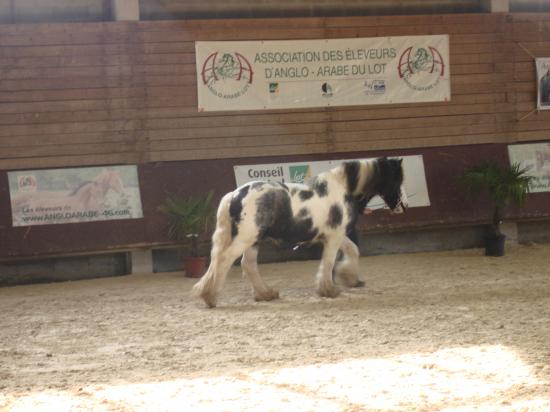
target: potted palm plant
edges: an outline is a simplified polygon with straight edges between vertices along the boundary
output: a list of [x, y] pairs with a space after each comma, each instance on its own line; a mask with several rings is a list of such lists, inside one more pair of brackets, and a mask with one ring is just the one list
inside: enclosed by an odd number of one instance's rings
[[485, 254], [488, 256], [504, 256], [504, 250], [505, 236], [501, 231], [501, 226], [504, 216], [504, 211], [507, 206], [511, 204], [522, 206], [526, 199], [529, 192], [529, 187], [533, 177], [527, 174], [527, 168], [522, 168], [519, 163], [514, 163], [510, 166], [503, 167], [494, 162], [485, 162], [467, 169], [461, 177], [462, 184], [465, 186], [469, 193], [474, 195], [484, 192], [488, 195], [492, 202], [492, 220], [489, 226], [485, 241]]
[[170, 223], [168, 230], [169, 237], [178, 241], [185, 241], [189, 242], [190, 248], [190, 255], [184, 257], [184, 269], [187, 277], [201, 277], [205, 271], [206, 257], [199, 254], [199, 241], [210, 229], [213, 220], [214, 210], [211, 205], [213, 192], [212, 191], [202, 196], [168, 196], [164, 202], [159, 208], [160, 211], [168, 216]]

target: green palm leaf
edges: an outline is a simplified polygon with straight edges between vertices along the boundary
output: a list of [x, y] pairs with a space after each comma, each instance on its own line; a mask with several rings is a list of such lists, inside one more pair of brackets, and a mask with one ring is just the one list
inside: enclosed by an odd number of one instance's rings
[[527, 174], [529, 168], [522, 168], [519, 163], [514, 163], [509, 167], [502, 167], [495, 163], [486, 162], [480, 165], [475, 166], [465, 171], [461, 179], [462, 183], [470, 193], [476, 195], [483, 191], [487, 193], [497, 206], [503, 207], [512, 203], [521, 206], [525, 201], [530, 190], [530, 184], [534, 178]]
[[460, 180], [462, 184], [470, 194], [477, 195], [483, 192], [487, 193], [494, 204], [493, 221], [493, 228], [495, 235], [500, 234], [499, 226], [502, 219], [503, 209], [510, 204], [514, 204], [518, 206], [522, 206], [526, 200], [527, 196], [530, 191], [530, 185], [534, 178], [528, 174], [528, 168], [522, 168], [519, 163], [514, 163], [508, 167], [503, 167], [496, 163], [492, 162], [484, 162], [465, 171]]
[[197, 244], [196, 239], [200, 236], [208, 232], [213, 222], [214, 210], [211, 204], [213, 196], [213, 190], [202, 196], [169, 196], [165, 199], [164, 203], [159, 206], [159, 210], [168, 216], [170, 223], [168, 230], [169, 237], [179, 241], [191, 238], [193, 256], [197, 254]]

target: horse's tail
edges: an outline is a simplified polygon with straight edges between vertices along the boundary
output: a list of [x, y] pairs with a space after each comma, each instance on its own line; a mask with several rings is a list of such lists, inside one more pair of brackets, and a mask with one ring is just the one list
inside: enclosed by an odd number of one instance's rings
[[193, 296], [203, 298], [210, 307], [215, 306], [215, 296], [217, 292], [219, 280], [217, 274], [221, 259], [223, 259], [223, 252], [228, 249], [231, 244], [233, 239], [232, 234], [232, 221], [230, 215], [230, 205], [233, 193], [231, 192], [223, 197], [217, 210], [216, 227], [212, 237], [212, 247], [210, 259], [211, 259], [209, 267], [206, 273], [194, 287], [192, 292]]
[[223, 197], [217, 210], [216, 227], [212, 237], [212, 259], [224, 250], [228, 248], [232, 241], [232, 220], [230, 216], [230, 205], [233, 193], [228, 193]]

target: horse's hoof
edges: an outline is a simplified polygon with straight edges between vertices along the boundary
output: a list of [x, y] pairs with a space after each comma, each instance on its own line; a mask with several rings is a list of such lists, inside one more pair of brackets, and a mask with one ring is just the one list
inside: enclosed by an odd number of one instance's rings
[[335, 298], [341, 293], [340, 289], [334, 287], [332, 288], [327, 288], [320, 290], [318, 290], [318, 294], [322, 297]]
[[200, 295], [200, 296], [209, 308], [213, 308], [216, 307], [217, 302], [217, 298], [216, 297], [211, 295], [212, 294], [206, 294], [207, 293]]
[[360, 288], [365, 286], [366, 284], [366, 282], [361, 280], [358, 280], [355, 285], [351, 286], [354, 288]]
[[277, 290], [271, 289], [266, 292], [262, 294], [260, 294], [256, 293], [254, 297], [255, 301], [259, 302], [260, 301], [271, 301], [277, 299], [279, 299], [279, 293]]

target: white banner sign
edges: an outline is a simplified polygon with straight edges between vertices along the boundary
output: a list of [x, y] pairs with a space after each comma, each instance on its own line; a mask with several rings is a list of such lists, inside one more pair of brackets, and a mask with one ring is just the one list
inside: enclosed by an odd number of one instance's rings
[[520, 163], [521, 167], [528, 169], [528, 174], [534, 177], [530, 185], [531, 192], [550, 192], [550, 141], [543, 143], [536, 143], [512, 145], [508, 145], [509, 158], [511, 163]]
[[[346, 161], [352, 160], [350, 158], [345, 160], [313, 161], [308, 161], [293, 163], [284, 163], [253, 165], [242, 165], [234, 166], [234, 170], [237, 186], [240, 186], [248, 182], [260, 180], [278, 181], [279, 182], [303, 183], [312, 177], [337, 166]], [[409, 203], [409, 207], [421, 207], [430, 206], [430, 202], [428, 192], [422, 155], [414, 156], [403, 156], [403, 168], [405, 177], [404, 184]], [[385, 205], [380, 197], [374, 197], [371, 201], [368, 206], [373, 209], [381, 208]]]
[[449, 40], [447, 35], [434, 35], [320, 40], [196, 42], [196, 61], [199, 111], [222, 110], [247, 110], [381, 104], [440, 101], [450, 101]]
[[13, 226], [24, 226], [83, 222], [122, 219], [130, 219], [143, 217], [138, 178], [136, 166], [112, 166], [108, 167], [99, 167], [22, 171], [8, 172]]
[[550, 58], [536, 58], [537, 80], [537, 110], [546, 110], [550, 109]]

